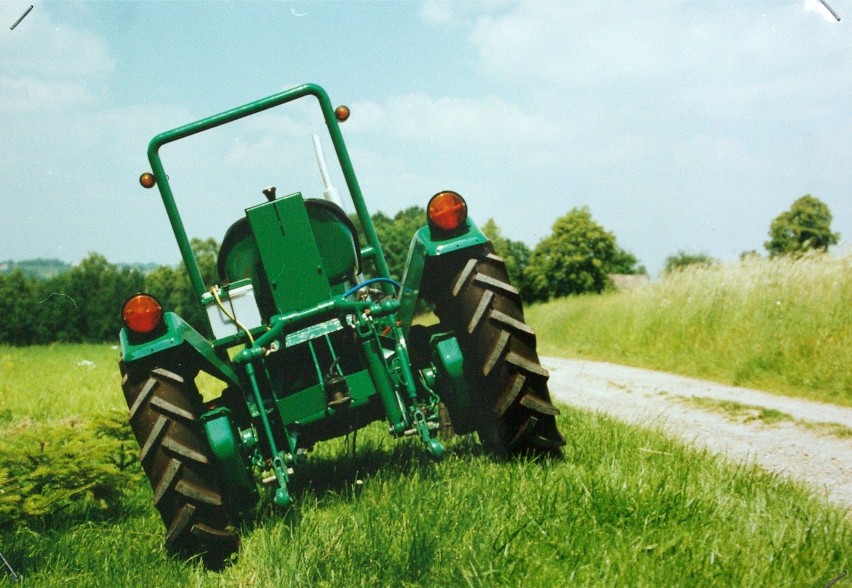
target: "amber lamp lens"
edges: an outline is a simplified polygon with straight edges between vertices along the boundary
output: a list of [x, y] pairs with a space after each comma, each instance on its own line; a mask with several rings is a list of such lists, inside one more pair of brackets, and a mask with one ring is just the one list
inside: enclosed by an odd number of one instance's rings
[[161, 323], [163, 315], [162, 307], [158, 301], [152, 296], [145, 294], [137, 294], [129, 299], [124, 305], [122, 313], [123, 322], [128, 328], [137, 333], [144, 334], [149, 333], [156, 329]]
[[335, 115], [338, 121], [345, 122], [349, 118], [350, 114], [350, 109], [344, 105], [339, 105], [335, 110]]
[[142, 186], [147, 189], [151, 188], [155, 185], [156, 181], [154, 175], [148, 172], [146, 172], [140, 175], [139, 181]]
[[449, 231], [455, 230], [464, 223], [467, 217], [467, 208], [466, 203], [462, 197], [455, 192], [449, 191], [444, 191], [433, 196], [428, 205], [427, 211], [427, 215], [431, 223], [436, 227], [442, 230]]

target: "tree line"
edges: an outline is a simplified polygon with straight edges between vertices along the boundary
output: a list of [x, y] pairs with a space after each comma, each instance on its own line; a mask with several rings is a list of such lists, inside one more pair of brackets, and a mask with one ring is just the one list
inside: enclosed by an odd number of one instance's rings
[[[21, 268], [0, 276], [0, 343], [16, 345], [34, 345], [58, 342], [93, 342], [116, 341], [122, 323], [120, 314], [123, 303], [133, 294], [143, 291], [149, 292], [158, 298], [166, 309], [174, 311], [203, 332], [206, 328], [203, 312], [192, 296], [188, 277], [181, 264], [176, 266], [159, 266], [147, 273], [136, 267], [121, 266], [111, 263], [100, 253], [92, 253], [78, 264], [63, 272], [47, 278], [27, 275]], [[216, 257], [218, 245], [214, 239], [193, 239], [192, 244], [205, 279], [211, 282], [215, 279]]]
[[[115, 341], [122, 326], [120, 314], [123, 302], [137, 292], [146, 291], [156, 296], [167, 310], [174, 311], [202, 333], [207, 329], [204, 311], [195, 300], [183, 265], [161, 265], [150, 271], [111, 263], [101, 254], [94, 253], [66, 271], [47, 278], [33, 277], [18, 269], [0, 276], [0, 343], [16, 345], [48, 344], [54, 342], [94, 342]], [[511, 280], [527, 303], [576, 294], [602, 292], [610, 287], [609, 274], [646, 274], [634, 255], [619, 246], [614, 234], [595, 221], [587, 207], [573, 209], [555, 221], [550, 235], [531, 248], [522, 242], [506, 238], [492, 218], [480, 226], [504, 261]], [[825, 250], [838, 241], [839, 235], [830, 231], [831, 214], [826, 205], [813, 196], [805, 195], [771, 223], [769, 240], [764, 245], [770, 255], [796, 254], [810, 249]], [[425, 223], [425, 209], [413, 206], [391, 217], [379, 211], [372, 218], [392, 276], [401, 279], [412, 235]], [[205, 284], [217, 281], [216, 263], [219, 244], [214, 238], [191, 240]], [[667, 260], [666, 272], [694, 263], [712, 263], [712, 259], [703, 254], [692, 255], [681, 252]]]

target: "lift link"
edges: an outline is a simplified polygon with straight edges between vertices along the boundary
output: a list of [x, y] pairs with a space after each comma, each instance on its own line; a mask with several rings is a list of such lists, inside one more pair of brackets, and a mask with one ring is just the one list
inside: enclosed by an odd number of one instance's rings
[[256, 379], [254, 367], [252, 363], [246, 363], [245, 368], [246, 374], [250, 382], [256, 402], [258, 406], [263, 427], [270, 449], [273, 455], [272, 464], [273, 471], [279, 486], [275, 493], [274, 501], [280, 508], [288, 507], [292, 503], [292, 499], [289, 493], [288, 488], [289, 477], [286, 463], [283, 458], [282, 453], [278, 450], [262, 397], [261, 392]]
[[408, 354], [404, 339], [399, 329], [395, 326], [394, 330], [397, 337], [397, 343], [395, 349], [398, 363], [407, 393], [414, 427], [426, 444], [431, 457], [437, 461], [442, 458], [445, 450], [442, 444], [435, 439], [424, 414], [418, 405], [417, 390], [412, 371], [410, 358]]

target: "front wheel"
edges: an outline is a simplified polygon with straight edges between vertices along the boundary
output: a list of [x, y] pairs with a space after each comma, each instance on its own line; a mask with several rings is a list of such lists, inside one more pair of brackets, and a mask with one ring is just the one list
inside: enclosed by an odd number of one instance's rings
[[217, 482], [213, 459], [198, 419], [202, 409], [201, 399], [193, 381], [159, 367], [138, 375], [132, 374], [124, 363], [120, 362], [124, 395], [130, 411], [129, 422], [140, 447], [140, 460], [152, 486], [154, 505], [160, 513], [166, 528], [165, 544], [171, 551], [188, 555], [204, 553], [209, 565], [216, 566], [239, 548], [239, 539], [233, 526], [232, 515]]
[[535, 332], [525, 323], [519, 291], [510, 284], [504, 261], [488, 245], [467, 256], [461, 254], [448, 258], [435, 258], [427, 272], [427, 291], [435, 304], [435, 312], [442, 324], [450, 327], [455, 333], [463, 353], [466, 378], [472, 390], [478, 391], [477, 400], [482, 409], [476, 417], [476, 427], [482, 444], [500, 456], [521, 453], [558, 453], [565, 442], [557, 429], [555, 417], [560, 412], [551, 402], [547, 384], [549, 373], [541, 366], [536, 350]]

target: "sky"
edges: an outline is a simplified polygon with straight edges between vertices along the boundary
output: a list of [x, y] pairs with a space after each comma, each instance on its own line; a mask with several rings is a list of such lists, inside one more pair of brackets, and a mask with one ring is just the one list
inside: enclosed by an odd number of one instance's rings
[[[706, 2], [493, 1], [435, 2], [41, 2], [5, 0], [0, 11], [0, 261], [54, 257], [73, 264], [95, 251], [115, 263], [179, 263], [180, 256], [157, 191], [140, 188], [137, 177], [148, 169], [147, 144], [158, 133], [307, 82], [323, 85], [334, 104], [346, 103], [353, 114], [341, 127], [369, 209], [392, 215], [448, 188], [462, 193], [476, 222], [494, 218], [504, 236], [533, 246], [549, 235], [555, 219], [582, 206], [654, 275], [679, 250], [734, 261], [746, 250], [764, 253], [770, 222], [804, 194], [812, 194], [829, 205], [844, 250], [852, 239], [852, 0], [826, 0], [842, 20], [838, 22], [818, 0]], [[320, 196], [323, 190], [309, 135], [319, 128], [314, 105], [303, 100], [164, 147], [161, 154], [189, 235], [220, 239], [245, 208], [264, 201], [261, 189], [276, 184], [278, 192]], [[34, 8], [12, 29], [31, 4]]]

